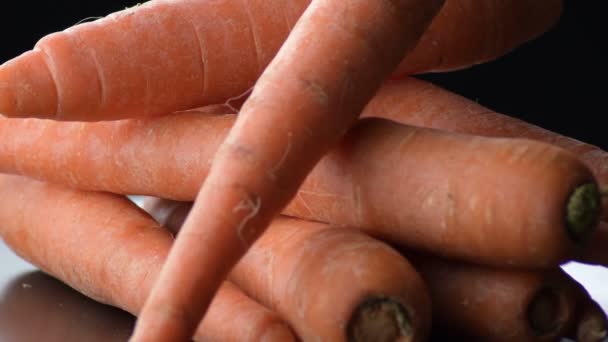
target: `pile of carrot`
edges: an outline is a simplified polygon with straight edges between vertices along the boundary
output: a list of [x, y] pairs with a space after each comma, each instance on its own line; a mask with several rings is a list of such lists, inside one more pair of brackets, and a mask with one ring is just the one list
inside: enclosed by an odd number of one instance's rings
[[[0, 65], [0, 238], [20, 256], [94, 300], [118, 307], [139, 317], [132, 341], [421, 341], [442, 337], [490, 341], [551, 341], [566, 336], [582, 341], [600, 341], [608, 335], [607, 315], [579, 283], [559, 268], [571, 260], [608, 266], [608, 201], [604, 200], [608, 178], [608, 152], [499, 113], [410, 75], [463, 68], [497, 58], [548, 30], [560, 17], [562, 1], [442, 0], [359, 1], [329, 0], [174, 0], [152, 1], [43, 37], [32, 50]], [[128, 199], [129, 194], [148, 196], [142, 209]]]

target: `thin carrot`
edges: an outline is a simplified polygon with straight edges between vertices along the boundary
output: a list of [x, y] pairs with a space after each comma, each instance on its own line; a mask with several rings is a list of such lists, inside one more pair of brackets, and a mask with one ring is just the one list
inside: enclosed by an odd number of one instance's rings
[[[475, 102], [425, 81], [411, 78], [389, 82], [383, 86], [382, 90], [367, 106], [362, 116], [366, 117], [370, 116], [386, 118], [405, 124], [434, 128], [448, 131], [485, 136], [527, 138], [547, 142], [566, 149], [576, 154], [592, 171], [600, 184], [608, 184], [608, 153], [600, 148], [550, 131], [515, 118], [495, 112]], [[604, 201], [604, 219], [608, 219], [608, 201]]]
[[213, 295], [220, 283], [249, 247], [264, 231], [272, 219], [287, 205], [316, 163], [356, 120], [365, 105], [406, 54], [411, 51], [442, 5], [444, 0], [354, 1], [314, 0], [305, 11], [281, 48], [257, 81], [250, 97], [246, 100], [234, 125], [217, 153], [192, 210], [173, 247], [136, 324], [133, 341], [162, 340], [184, 340], [190, 337], [198, 320], [203, 316]]
[[[119, 307], [135, 315], [139, 313], [173, 241], [171, 234], [160, 227], [153, 219], [124, 197], [101, 193], [87, 193], [14, 176], [0, 175], [0, 237], [18, 254], [50, 274], [97, 301]], [[208, 314], [199, 326], [195, 336], [196, 341], [258, 341], [266, 339], [277, 342], [294, 340], [290, 328], [275, 314], [249, 298], [233, 285], [224, 283], [215, 297]]]
[[[278, 217], [230, 273], [230, 279], [254, 298], [279, 313], [289, 322], [304, 341], [423, 341], [427, 335], [430, 325], [430, 304], [424, 285], [415, 271], [404, 258], [391, 248], [384, 244], [356, 231], [336, 228], [320, 223]], [[178, 235], [192, 203], [178, 202], [152, 198], [144, 201], [144, 209]]]
[[[357, 227], [385, 240], [472, 261], [501, 265], [544, 267], [560, 263], [587, 248], [585, 242], [593, 233], [597, 219], [599, 198], [593, 186], [581, 186], [594, 183], [590, 171], [572, 155], [556, 147], [534, 141], [467, 136], [429, 129], [407, 126], [380, 119], [368, 119], [362, 121], [315, 167], [284, 212], [297, 217]], [[191, 112], [157, 118], [97, 123], [65, 123], [33, 119], [0, 119], [0, 134], [6, 142], [0, 145], [0, 172], [14, 172], [75, 187], [129, 194], [145, 194], [191, 202], [207, 174], [212, 156], [234, 122], [234, 116], [207, 116]], [[57, 145], [47, 144], [48, 140], [63, 142]], [[64, 136], [72, 136], [69, 141], [62, 141]], [[576, 202], [582, 205], [580, 212]]]
[[428, 255], [412, 255], [405, 252], [421, 274], [431, 293], [434, 329], [444, 329], [451, 333], [467, 336], [469, 340], [498, 341], [551, 341], [563, 336], [574, 323], [578, 298], [576, 290], [577, 283], [561, 270], [557, 268], [539, 271], [494, 268], [439, 259]]
[[[61, 119], [95, 120], [130, 116], [160, 114], [220, 102], [243, 93], [250, 87], [273, 57], [310, 0], [279, 1], [275, 0], [229, 1], [192, 0], [170, 1], [155, 0], [111, 15], [106, 18], [81, 24], [43, 38], [34, 49], [0, 67], [0, 112], [8, 116], [26, 116], [53, 117]], [[561, 0], [513, 1], [491, 0], [449, 0], [411, 55], [401, 64], [398, 74], [450, 68], [461, 68], [499, 56], [547, 30], [560, 17]]]

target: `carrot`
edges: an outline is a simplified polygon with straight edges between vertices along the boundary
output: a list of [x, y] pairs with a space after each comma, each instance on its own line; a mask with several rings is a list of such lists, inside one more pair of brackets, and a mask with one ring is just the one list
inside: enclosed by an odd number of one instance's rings
[[574, 258], [576, 261], [589, 264], [600, 265], [608, 267], [608, 223], [601, 221], [594, 236], [590, 241], [588, 246], [581, 250], [579, 254]]
[[427, 71], [445, 71], [459, 69], [495, 59], [519, 46], [523, 43], [538, 36], [553, 26], [560, 16], [563, 4], [561, 0], [537, 1], [507, 1], [447, 0], [445, 5], [434, 20], [414, 51], [403, 60], [396, 75], [403, 75]]
[[[243, 93], [251, 86], [277, 51], [310, 0], [274, 1], [257, 0], [251, 1], [203, 0], [160, 1], [156, 0], [111, 15], [98, 21], [84, 23], [45, 37], [39, 41], [34, 49], [0, 67], [0, 112], [8, 116], [54, 117], [60, 119], [96, 120], [131, 116], [160, 114], [220, 102]], [[449, 0], [411, 55], [401, 65], [397, 74], [463, 67], [497, 57], [547, 30], [560, 17], [561, 0], [515, 1], [489, 0], [483, 1]]]
[[[533, 139], [553, 144], [566, 149], [576, 154], [592, 171], [600, 184], [608, 184], [608, 153], [599, 148], [553, 132], [512, 117], [494, 112], [473, 101], [424, 81], [413, 78], [403, 80], [387, 82], [380, 93], [368, 104], [362, 116], [367, 117], [372, 116], [390, 119], [405, 124], [428, 127], [460, 133], [498, 137], [513, 137]], [[603, 219], [608, 219], [608, 201], [604, 201]]]
[[608, 320], [604, 311], [599, 304], [587, 295], [586, 297], [581, 305], [578, 323], [576, 329], [576, 342], [599, 342], [604, 341], [608, 335]]
[[[384, 240], [475, 262], [530, 267], [544, 267], [557, 264], [581, 252], [595, 229], [599, 198], [592, 186], [584, 186], [594, 182], [590, 172], [572, 155], [556, 147], [532, 141], [468, 136], [403, 125], [380, 119], [365, 119], [349, 132], [343, 141], [320, 161], [283, 212], [291, 216], [362, 228], [369, 233]], [[129, 194], [144, 194], [191, 202], [207, 174], [212, 156], [234, 122], [234, 116], [206, 116], [191, 112], [150, 119], [97, 123], [64, 123], [33, 119], [0, 119], [0, 134], [6, 143], [0, 145], [0, 172], [14, 172], [75, 187]], [[587, 191], [590, 197], [587, 205], [580, 195]], [[582, 204], [583, 212], [578, 212], [576, 201]], [[46, 141], [63, 141], [56, 146]], [[196, 142], [201, 139], [206, 142], [199, 146]], [[571, 224], [564, 224], [568, 216]]]
[[[251, 248], [230, 274], [230, 278], [254, 298], [284, 316], [304, 341], [421, 341], [427, 336], [430, 323], [429, 301], [424, 285], [414, 270], [404, 258], [391, 248], [356, 231], [330, 227], [324, 224], [294, 219], [278, 218]], [[144, 203], [144, 209], [178, 235], [192, 203], [149, 198]]]
[[[139, 313], [173, 241], [171, 234], [160, 226], [149, 216], [124, 197], [101, 193], [87, 193], [13, 176], [0, 175], [0, 235], [9, 247], [22, 257], [86, 295], [100, 302], [119, 307], [135, 315]], [[196, 341], [258, 341], [266, 339], [270, 341], [285, 341], [294, 340], [290, 328], [275, 314], [249, 298], [233, 285], [224, 283], [215, 297], [208, 314], [199, 326], [195, 336]]]
[[307, 8], [281, 48], [257, 81], [250, 96], [243, 105], [234, 126], [216, 154], [208, 175], [198, 194], [192, 211], [174, 245], [136, 324], [133, 342], [152, 340], [183, 340], [190, 337], [196, 326], [192, 324], [204, 316], [207, 306], [220, 283], [253, 242], [262, 234], [272, 219], [287, 205], [316, 163], [356, 120], [364, 106], [407, 53], [413, 48], [443, 3], [443, 0], [353, 1], [315, 0]]
[[412, 255], [405, 252], [421, 274], [431, 293], [434, 329], [444, 329], [452, 334], [466, 335], [468, 340], [499, 341], [550, 341], [562, 337], [574, 322], [577, 304], [576, 282], [558, 268], [539, 271], [494, 268], [439, 259], [428, 255]]

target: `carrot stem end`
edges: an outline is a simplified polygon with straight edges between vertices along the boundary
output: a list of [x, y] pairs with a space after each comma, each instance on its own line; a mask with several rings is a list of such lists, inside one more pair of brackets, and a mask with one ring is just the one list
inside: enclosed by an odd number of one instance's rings
[[355, 311], [348, 325], [348, 342], [388, 341], [412, 341], [414, 332], [410, 316], [404, 306], [396, 300], [389, 298], [382, 298], [374, 297], [363, 302]]
[[570, 196], [567, 205], [567, 214], [566, 216], [568, 233], [573, 240], [578, 242], [582, 241], [594, 231], [599, 222], [601, 210], [602, 193], [596, 184], [592, 183], [586, 183], [576, 188]]

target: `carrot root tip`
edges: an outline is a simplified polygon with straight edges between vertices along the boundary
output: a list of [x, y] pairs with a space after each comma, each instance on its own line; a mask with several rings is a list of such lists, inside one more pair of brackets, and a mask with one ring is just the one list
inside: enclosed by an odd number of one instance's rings
[[565, 309], [564, 300], [559, 293], [551, 289], [543, 288], [534, 295], [528, 306], [527, 317], [530, 327], [535, 334], [540, 337], [557, 333], [562, 326], [565, 319]]
[[601, 210], [602, 195], [597, 185], [593, 183], [587, 183], [576, 188], [570, 196], [567, 205], [567, 227], [568, 233], [573, 240], [578, 242], [583, 240], [594, 231], [599, 221]]
[[410, 317], [407, 311], [403, 305], [394, 299], [383, 297], [375, 297], [367, 300], [359, 305], [355, 311], [348, 325], [348, 342], [386, 341], [409, 341], [413, 339], [414, 331]]

